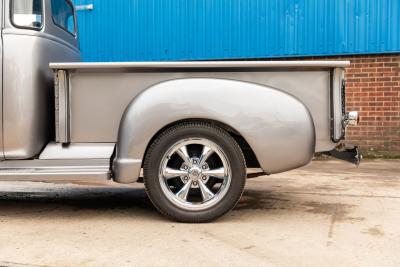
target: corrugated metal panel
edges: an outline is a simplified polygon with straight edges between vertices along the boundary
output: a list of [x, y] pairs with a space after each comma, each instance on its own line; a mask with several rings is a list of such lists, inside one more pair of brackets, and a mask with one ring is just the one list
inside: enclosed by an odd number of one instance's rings
[[260, 58], [290, 56], [354, 54], [400, 52], [400, 1], [396, 0], [190, 0], [75, 0], [75, 5], [94, 4], [93, 11], [78, 11], [79, 28], [84, 61], [138, 61], [183, 60], [242, 58]]

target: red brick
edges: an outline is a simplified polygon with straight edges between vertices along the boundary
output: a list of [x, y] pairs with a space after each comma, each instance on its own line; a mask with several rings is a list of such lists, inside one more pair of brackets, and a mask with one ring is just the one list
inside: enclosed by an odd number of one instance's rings
[[373, 92], [377, 91], [375, 87], [361, 87], [361, 91], [364, 92]]
[[[362, 92], [360, 93], [354, 93], [353, 95], [356, 97], [361, 97], [374, 96], [371, 94], [377, 94], [375, 93]], [[383, 94], [382, 92], [381, 94]]]
[[377, 68], [363, 68], [362, 67], [361, 72], [365, 72], [369, 73], [373, 72], [377, 72]]
[[385, 81], [389, 82], [393, 80], [392, 79], [391, 77], [378, 77], [380, 78], [376, 78], [376, 81], [380, 82], [381, 81], [387, 82]]
[[397, 82], [384, 82], [384, 86], [397, 86], [400, 84]]
[[399, 112], [384, 112], [384, 114], [383, 112], [384, 116], [398, 116], [399, 114]]
[[387, 57], [377, 57], [376, 60], [376, 62], [390, 62], [391, 60], [391, 58]]
[[[379, 87], [384, 85], [384, 82], [372, 82], [368, 84], [368, 86], [375, 87]], [[389, 86], [391, 85], [386, 85], [385, 83], [385, 86]]]
[[358, 78], [350, 78], [346, 80], [347, 85], [349, 83], [360, 82], [360, 79]]
[[360, 78], [360, 81], [363, 82], [375, 82], [376, 80], [376, 78], [374, 77], [364, 77]]
[[384, 96], [398, 96], [399, 94], [399, 92], [383, 92]]
[[377, 68], [377, 71], [380, 72], [391, 72], [392, 70], [392, 68], [390, 67], [380, 67], [382, 68]]
[[356, 72], [358, 73], [354, 73], [354, 77], [356, 77], [360, 78], [365, 77], [365, 78], [369, 76], [368, 73], [366, 73]]
[[[367, 96], [372, 96], [376, 97], [379, 96], [383, 96], [384, 94], [384, 92], [371, 92], [367, 94], [369, 95]], [[393, 96], [398, 96], [396, 95], [390, 95]]]
[[391, 91], [391, 87], [378, 87], [380, 88], [376, 88], [376, 91], [384, 92], [389, 91]]

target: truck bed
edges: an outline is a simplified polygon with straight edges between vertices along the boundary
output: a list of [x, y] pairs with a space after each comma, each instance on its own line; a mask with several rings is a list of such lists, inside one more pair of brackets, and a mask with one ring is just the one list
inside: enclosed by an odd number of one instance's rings
[[[340, 101], [339, 85], [342, 74], [342, 68], [347, 66], [351, 63], [347, 61], [228, 61], [208, 62], [132, 62], [110, 63], [51, 63], [50, 67], [56, 71], [56, 97], [57, 142], [70, 142], [74, 143], [99, 142], [104, 143], [117, 141], [119, 124], [126, 108], [133, 99], [144, 90], [156, 84], [175, 79], [196, 78], [211, 78], [235, 80], [264, 85], [276, 88], [294, 96], [304, 103], [309, 110], [313, 118], [316, 131], [316, 152], [332, 150], [336, 144], [332, 141], [332, 137], [340, 137], [340, 128], [341, 110], [334, 109], [333, 101]], [[249, 97], [243, 94], [243, 101], [248, 101]], [[191, 97], [183, 94], [182, 97]], [[334, 125], [330, 124], [333, 119]]]

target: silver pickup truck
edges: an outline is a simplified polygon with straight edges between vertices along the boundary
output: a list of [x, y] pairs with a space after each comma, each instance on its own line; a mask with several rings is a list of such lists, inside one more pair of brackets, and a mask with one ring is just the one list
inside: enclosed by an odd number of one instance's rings
[[346, 125], [358, 123], [357, 112], [345, 113], [343, 68], [350, 64], [346, 61], [258, 61], [79, 63], [80, 57], [74, 7], [69, 0], [2, 0], [0, 7], [1, 24], [0, 65], [1, 90], [0, 99], [0, 181], [90, 182], [112, 180], [117, 183], [132, 183], [144, 181], [147, 194], [159, 211], [173, 220], [185, 222], [206, 222], [221, 216], [233, 208], [241, 197], [247, 176], [279, 173], [309, 164], [315, 152], [331, 152], [338, 157], [347, 158], [357, 161], [359, 155], [356, 147], [337, 151], [345, 136]]

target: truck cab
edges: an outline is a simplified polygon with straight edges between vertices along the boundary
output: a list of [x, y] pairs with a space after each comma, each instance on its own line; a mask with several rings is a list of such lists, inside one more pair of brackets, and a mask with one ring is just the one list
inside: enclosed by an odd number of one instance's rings
[[73, 62], [80, 61], [79, 45], [74, 7], [70, 0], [54, 0], [50, 1], [34, 0], [12, 0], [10, 1], [2, 1], [1, 36], [1, 45], [0, 43], [2, 68], [2, 98], [0, 112], [3, 119], [0, 123], [0, 156], [2, 160], [31, 159], [38, 155], [44, 148], [50, 140], [54, 140], [54, 82], [53, 72], [48, 66], [50, 62]]
[[288, 171], [308, 164], [316, 152], [326, 152], [358, 163], [360, 159], [357, 147], [345, 148], [343, 144], [347, 125], [358, 124], [358, 112], [345, 112], [344, 68], [351, 63], [347, 61], [269, 61], [137, 62], [81, 63], [75, 9], [70, 0], [1, 0], [1, 19], [0, 66], [0, 181], [85, 182], [112, 181], [116, 183], [132, 183], [143, 181], [149, 198], [159, 211], [170, 219], [182, 222], [208, 222], [223, 215], [234, 207], [241, 197], [247, 177]]

